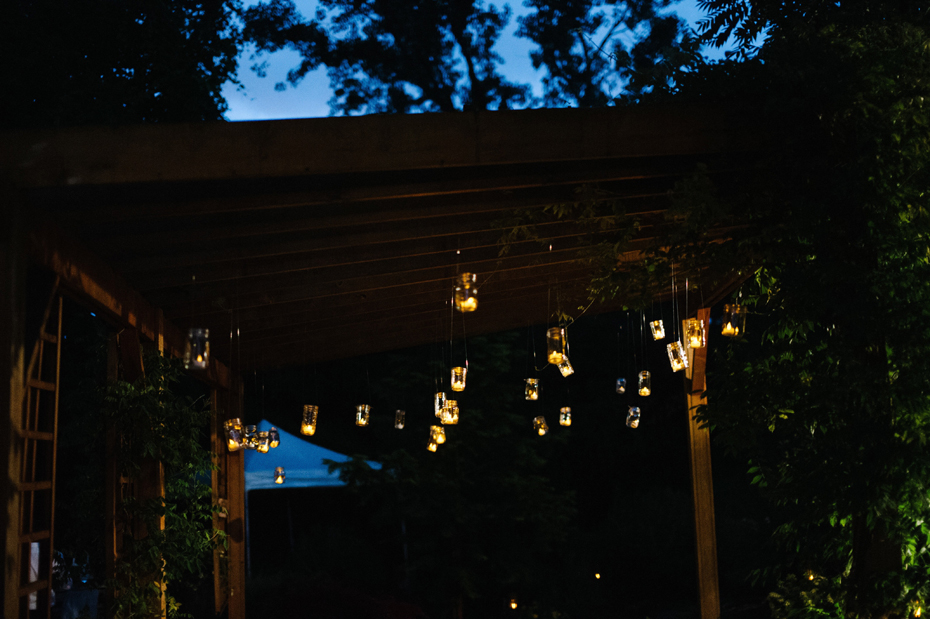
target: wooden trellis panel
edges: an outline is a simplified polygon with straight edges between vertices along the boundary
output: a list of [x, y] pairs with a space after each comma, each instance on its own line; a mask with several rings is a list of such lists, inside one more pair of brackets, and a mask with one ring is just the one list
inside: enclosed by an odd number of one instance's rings
[[27, 369], [21, 420], [17, 429], [20, 443], [20, 473], [14, 489], [19, 494], [18, 536], [18, 605], [17, 616], [21, 619], [51, 616], [51, 593], [52, 585], [58, 404], [59, 390], [62, 301], [56, 279]]

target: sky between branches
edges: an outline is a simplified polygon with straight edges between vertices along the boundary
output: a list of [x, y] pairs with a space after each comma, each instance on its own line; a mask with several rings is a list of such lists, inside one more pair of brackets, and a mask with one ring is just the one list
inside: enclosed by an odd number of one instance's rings
[[[229, 107], [225, 117], [231, 121], [272, 120], [278, 119], [323, 117], [330, 116], [328, 102], [332, 94], [325, 68], [316, 69], [295, 87], [288, 85], [284, 91], [275, 91], [275, 84], [286, 81], [287, 71], [299, 63], [300, 56], [295, 50], [285, 50], [263, 56], [261, 60], [268, 61], [267, 77], [261, 78], [250, 68], [256, 61], [251, 59], [255, 46], [249, 45], [242, 51], [237, 77], [244, 88], [238, 89], [230, 81], [224, 86], [223, 93]], [[530, 52], [534, 45], [529, 39], [515, 37], [517, 18], [528, 12], [520, 0], [509, 0], [498, 4], [511, 6], [513, 15], [496, 49], [505, 59], [503, 74], [513, 82], [530, 84], [536, 97], [542, 96], [541, 79], [544, 69], [533, 69], [530, 59]], [[694, 27], [702, 15], [694, 0], [683, 0], [669, 11], [676, 13]], [[313, 15], [317, 0], [296, 0], [296, 5], [304, 16]], [[705, 55], [712, 58], [722, 57], [723, 50], [704, 48]], [[255, 5], [258, 1], [246, 0], [245, 6]]]

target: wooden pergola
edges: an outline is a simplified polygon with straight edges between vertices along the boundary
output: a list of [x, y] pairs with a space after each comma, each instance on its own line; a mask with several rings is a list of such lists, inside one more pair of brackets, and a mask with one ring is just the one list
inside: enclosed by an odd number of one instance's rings
[[[32, 401], [57, 395], [57, 378], [36, 375], [29, 354], [46, 355], [56, 347], [54, 296], [35, 352], [24, 347], [38, 335], [25, 332], [26, 268], [32, 263], [54, 275], [57, 289], [94, 309], [122, 332], [112, 345], [112, 357], [140, 370], [138, 340], [175, 356], [182, 352], [187, 327], [209, 327], [214, 361], [202, 378], [213, 389], [215, 449], [222, 469], [214, 478], [214, 496], [228, 504], [228, 517], [214, 522], [230, 535], [228, 579], [216, 579], [216, 611], [244, 617], [243, 474], [241, 453], [227, 453], [219, 439], [223, 419], [241, 415], [241, 371], [315, 362], [401, 348], [437, 340], [456, 272], [477, 272], [481, 308], [469, 317], [469, 333], [489, 333], [547, 321], [552, 287], [565, 298], [583, 298], [587, 274], [571, 241], [580, 231], [572, 220], [545, 225], [546, 242], [516, 241], [502, 257], [500, 241], [514, 212], [576, 201], [580, 187], [595, 187], [602, 199], [619, 200], [643, 221], [632, 252], [661, 239], [663, 218], [674, 183], [701, 163], [714, 175], [736, 179], [766, 147], [752, 115], [708, 108], [548, 110], [318, 119], [268, 122], [85, 128], [7, 133], [0, 144], [0, 169], [6, 213], [0, 246], [0, 339], [11, 352], [2, 362], [10, 377], [1, 399], [10, 406], [0, 428], [0, 449], [11, 473], [4, 479], [5, 579], [3, 606], [7, 617], [23, 617], [23, 600], [50, 587], [50, 561], [37, 579], [23, 569], [25, 546], [39, 541], [51, 556], [54, 522], [39, 530], [28, 514], [44, 492], [54, 507], [54, 455], [49, 474], [29, 462], [40, 441], [55, 441], [55, 421], [45, 430], [29, 412]], [[715, 619], [719, 613], [710, 457], [708, 435], [691, 423], [692, 465], [702, 618]], [[689, 409], [699, 404], [703, 390], [704, 352], [698, 350], [686, 385]], [[730, 292], [733, 282], [705, 295], [707, 307]], [[620, 309], [623, 299], [590, 308], [592, 312]]]

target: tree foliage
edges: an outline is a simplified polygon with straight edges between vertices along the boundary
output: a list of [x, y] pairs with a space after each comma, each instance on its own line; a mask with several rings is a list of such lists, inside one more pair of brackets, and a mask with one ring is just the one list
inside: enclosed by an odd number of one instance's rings
[[235, 20], [241, 0], [175, 0], [112, 2], [85, 0], [57, 3], [34, 0], [20, 0], [7, 7], [0, 28], [11, 61], [4, 64], [4, 80], [9, 86], [4, 97], [4, 126], [35, 126], [219, 120], [227, 107], [220, 88], [235, 76], [241, 41]]
[[[168, 587], [168, 616], [185, 616], [172, 592], [178, 586], [192, 586], [212, 572], [212, 550], [224, 542], [223, 533], [212, 528], [213, 507], [211, 487], [204, 479], [214, 467], [210, 451], [201, 445], [211, 414], [207, 407], [192, 401], [177, 390], [183, 371], [179, 361], [152, 355], [145, 358], [146, 375], [135, 383], [118, 381], [107, 386], [103, 396], [104, 417], [117, 436], [115, 459], [120, 474], [139, 484], [151, 471], [146, 464], [158, 462], [164, 467], [165, 497], [144, 500], [125, 496], [119, 505], [117, 517], [124, 527], [123, 546], [114, 581], [108, 584], [116, 589], [114, 616], [123, 618], [151, 616], [151, 600], [159, 598], [163, 584]], [[158, 521], [163, 518], [165, 526], [161, 529]]]
[[692, 61], [698, 50], [691, 32], [674, 13], [666, 12], [672, 3], [667, 0], [635, 0], [624, 2], [613, 0], [531, 0], [526, 4], [533, 11], [520, 19], [518, 35], [533, 41], [538, 47], [530, 53], [533, 67], [545, 69], [543, 104], [547, 107], [601, 107], [654, 88], [671, 86], [664, 78], [669, 72], [667, 65], [679, 67]]
[[[621, 294], [643, 304], [675, 274], [701, 286], [741, 271], [755, 276], [743, 286], [742, 301], [753, 310], [747, 338], [724, 346], [714, 360], [707, 405], [698, 414], [720, 443], [749, 461], [752, 480], [776, 508], [781, 552], [760, 575], [781, 582], [771, 600], [777, 616], [838, 616], [882, 617], [912, 611], [930, 595], [930, 473], [927, 442], [930, 413], [930, 229], [926, 188], [930, 185], [930, 37], [922, 3], [796, 3], [704, 2], [711, 13], [702, 33], [711, 42], [735, 36], [741, 49], [724, 62], [697, 65], [675, 75], [677, 100], [729, 101], [738, 98], [754, 106], [779, 143], [769, 158], [721, 186], [700, 169], [677, 186], [663, 224], [666, 233], [639, 264], [618, 263], [640, 224], [656, 222], [625, 215], [621, 204], [606, 197], [551, 208], [549, 217], [575, 217], [594, 209], [589, 221], [612, 217], [614, 233], [579, 240], [597, 268], [591, 287], [592, 297], [608, 298]], [[761, 34], [766, 40], [760, 49], [752, 47]], [[654, 95], [665, 101], [671, 90]]]
[[314, 17], [308, 20], [300, 14], [292, 0], [271, 0], [246, 10], [246, 35], [262, 53], [291, 47], [302, 55], [301, 64], [288, 73], [288, 81], [295, 85], [311, 71], [322, 65], [326, 67], [334, 90], [330, 104], [334, 112], [343, 114], [388, 112], [449, 111], [460, 109], [503, 109], [523, 106], [527, 101], [528, 87], [508, 82], [499, 70], [503, 60], [493, 48], [510, 18], [510, 7], [498, 8], [481, 0], [466, 2], [447, 2], [436, 0], [421, 2], [322, 0]]
[[[495, 48], [513, 16], [509, 4], [501, 8], [483, 1], [453, 2], [438, 0], [419, 2], [323, 0], [313, 18], [302, 17], [292, 0], [270, 0], [246, 11], [246, 37], [256, 44], [259, 55], [287, 48], [300, 52], [302, 62], [288, 73], [288, 80], [293, 86], [318, 67], [325, 66], [335, 93], [330, 102], [333, 113], [411, 112], [522, 108], [536, 105], [590, 107], [610, 105], [624, 93], [649, 91], [670, 73], [664, 65], [686, 65], [697, 52], [696, 41], [675, 15], [667, 12], [670, 0], [633, 0], [625, 2], [598, 0], [533, 0], [525, 4], [528, 12], [520, 17], [516, 36], [527, 38], [537, 47], [530, 53], [533, 67], [544, 70], [542, 100], [533, 99], [528, 85], [512, 83], [504, 75], [503, 59]], [[254, 67], [261, 75], [266, 65], [260, 61]]]

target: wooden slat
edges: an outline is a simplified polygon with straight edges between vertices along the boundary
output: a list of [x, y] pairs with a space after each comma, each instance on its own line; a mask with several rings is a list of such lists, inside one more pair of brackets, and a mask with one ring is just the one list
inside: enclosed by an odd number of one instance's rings
[[51, 479], [46, 481], [22, 482], [15, 483], [15, 485], [18, 490], [22, 492], [48, 490], [52, 488], [52, 483]]
[[46, 539], [51, 538], [51, 530], [42, 530], [23, 534], [20, 535], [20, 542], [24, 544], [36, 542]]
[[33, 430], [28, 430], [20, 429], [18, 432], [22, 438], [33, 440], [48, 441], [54, 441], [54, 433], [50, 432], [45, 432]]
[[19, 597], [23, 597], [43, 589], [49, 588], [49, 580], [45, 579], [41, 579], [19, 587], [18, 592]]
[[39, 379], [30, 378], [27, 382], [27, 387], [34, 388], [44, 391], [50, 392], [54, 392], [56, 389], [55, 385], [53, 382], [38, 380]]

